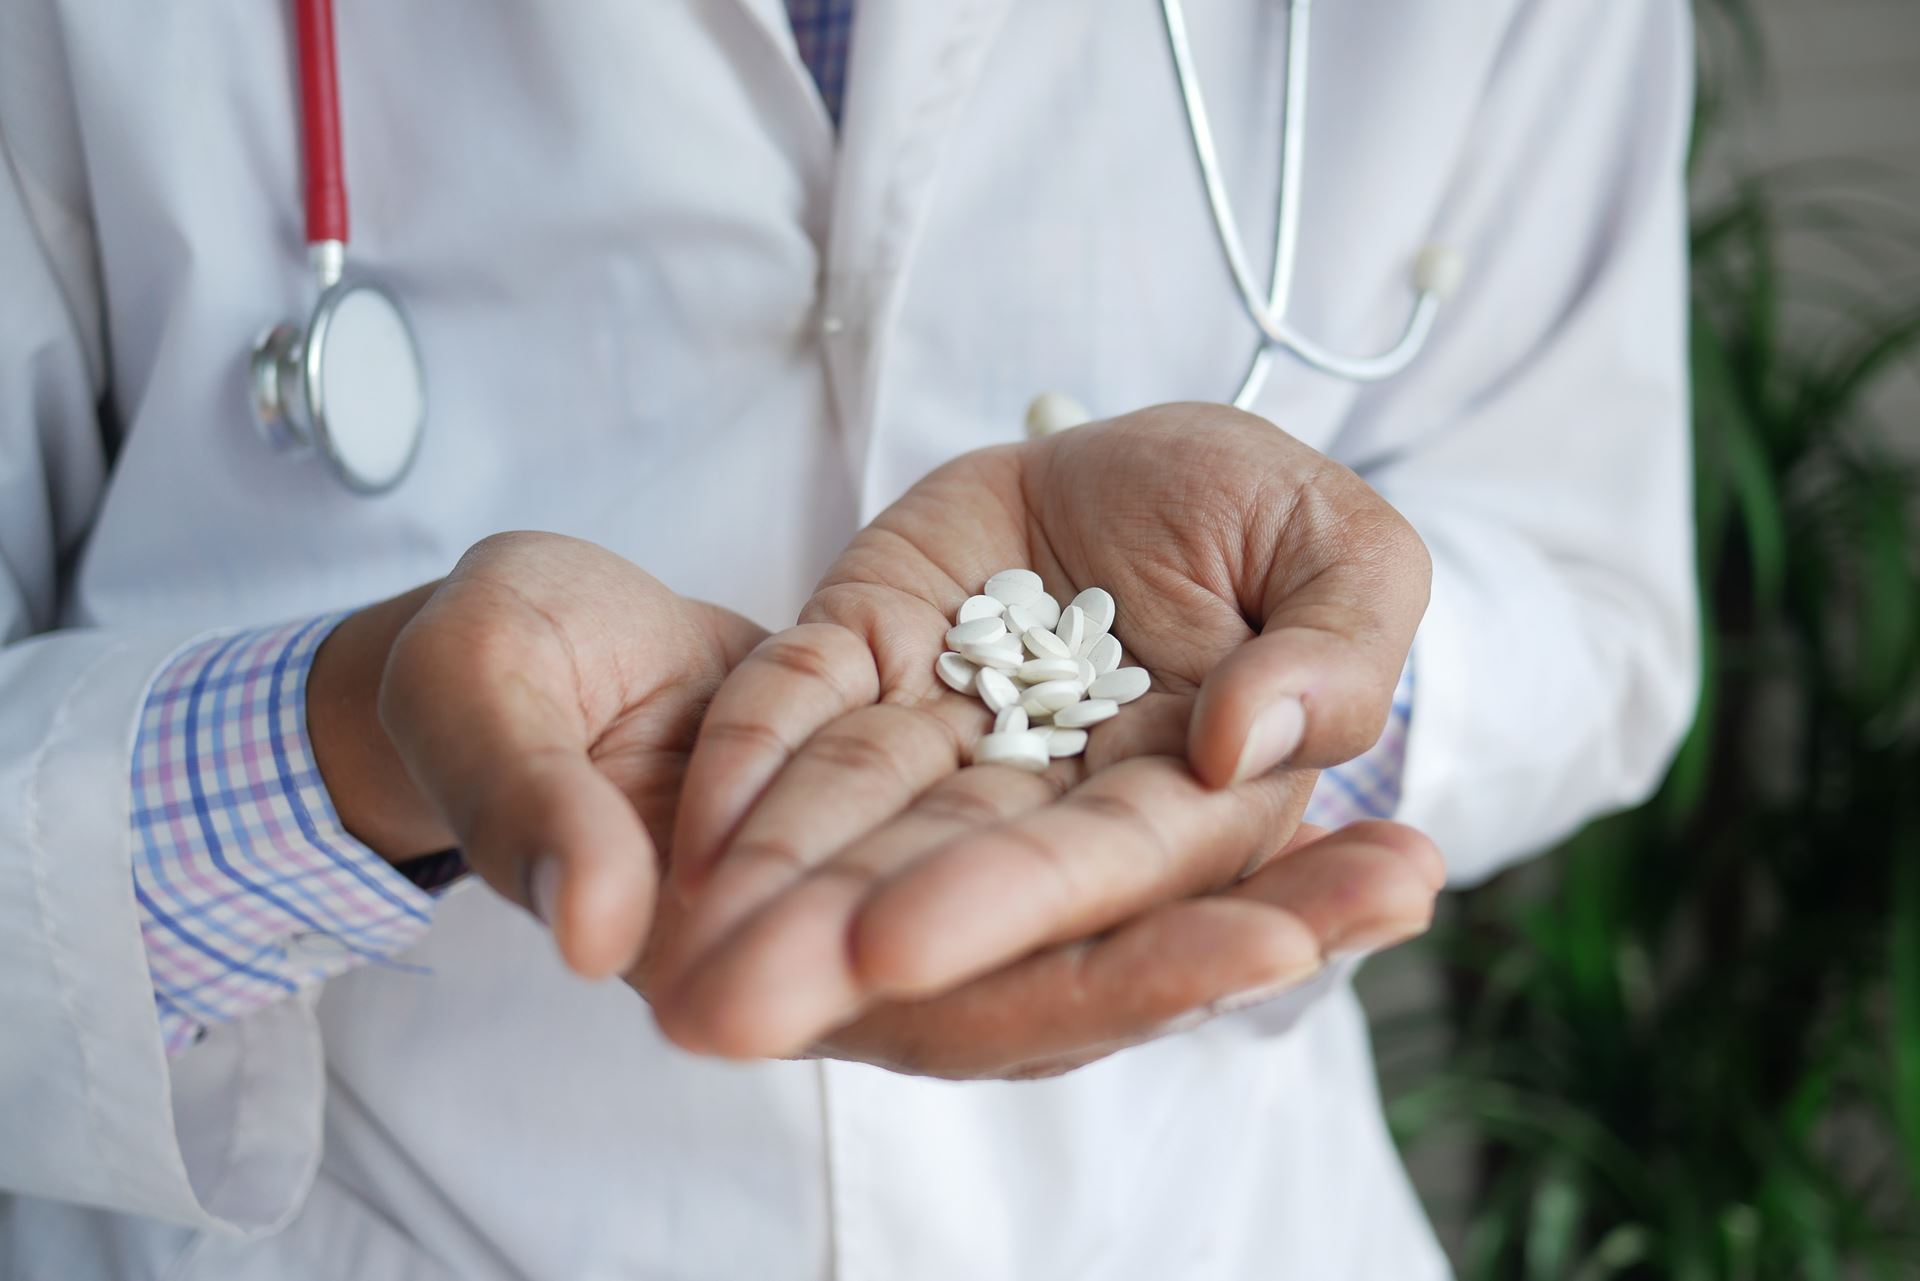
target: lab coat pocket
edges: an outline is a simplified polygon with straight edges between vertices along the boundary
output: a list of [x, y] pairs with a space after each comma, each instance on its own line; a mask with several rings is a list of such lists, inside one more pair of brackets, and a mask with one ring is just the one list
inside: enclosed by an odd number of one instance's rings
[[281, 1233], [248, 1241], [207, 1237], [171, 1281], [256, 1281], [260, 1278], [298, 1278], [308, 1281], [454, 1281], [456, 1273], [426, 1253], [405, 1231], [323, 1168], [299, 1214]]

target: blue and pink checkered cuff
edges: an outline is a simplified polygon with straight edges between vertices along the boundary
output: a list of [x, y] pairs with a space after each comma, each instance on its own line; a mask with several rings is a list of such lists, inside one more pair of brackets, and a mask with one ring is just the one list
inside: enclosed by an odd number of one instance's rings
[[316, 650], [343, 614], [218, 636], [195, 643], [172, 658], [149, 688], [134, 749], [131, 778], [135, 891], [163, 1037], [169, 1054], [191, 1044], [205, 1027], [238, 1018], [363, 962], [387, 958], [417, 941], [430, 922], [432, 898], [346, 832], [323, 786], [305, 727], [305, 685]]
[[1305, 814], [1305, 821], [1331, 829], [1364, 819], [1391, 818], [1397, 812], [1402, 791], [1402, 778], [1414, 697], [1414, 666], [1410, 657], [1398, 681], [1386, 727], [1374, 746], [1357, 758], [1321, 773]]

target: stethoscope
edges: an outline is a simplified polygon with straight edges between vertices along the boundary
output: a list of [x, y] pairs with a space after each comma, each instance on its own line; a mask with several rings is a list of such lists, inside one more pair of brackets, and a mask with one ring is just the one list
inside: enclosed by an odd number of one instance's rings
[[[362, 494], [382, 494], [403, 479], [417, 455], [426, 422], [425, 382], [416, 341], [398, 301], [375, 283], [343, 281], [348, 228], [331, 0], [295, 0], [306, 177], [307, 244], [319, 295], [306, 325], [278, 324], [254, 345], [251, 364], [254, 413], [266, 437], [279, 449], [318, 452], [347, 488]], [[1410, 275], [1416, 300], [1395, 343], [1374, 355], [1342, 355], [1302, 334], [1287, 321], [1298, 253], [1301, 179], [1306, 128], [1312, 0], [1288, 0], [1287, 51], [1271, 275], [1264, 294], [1253, 276], [1227, 191], [1189, 40], [1182, 0], [1161, 0], [1166, 36], [1211, 217], [1240, 302], [1260, 335], [1256, 351], [1232, 405], [1248, 409], [1264, 389], [1277, 353], [1286, 352], [1310, 367], [1342, 379], [1370, 383], [1402, 372], [1425, 346], [1441, 303], [1457, 287], [1464, 268], [1458, 252], [1431, 243], [1418, 252]], [[1067, 395], [1044, 392], [1029, 406], [1027, 428], [1035, 436], [1087, 422], [1091, 413]]]
[[[1211, 217], [1240, 302], [1259, 333], [1259, 342], [1245, 377], [1231, 404], [1248, 410], [1264, 389], [1276, 356], [1283, 350], [1315, 370], [1350, 381], [1373, 383], [1403, 371], [1424, 348], [1443, 300], [1457, 288], [1465, 267], [1458, 251], [1433, 243], [1419, 250], [1410, 272], [1416, 300], [1396, 342], [1376, 355], [1342, 355], [1302, 334], [1285, 318], [1292, 298], [1299, 237], [1300, 195], [1306, 125], [1312, 0], [1288, 0], [1286, 79], [1282, 106], [1278, 186], [1271, 276], [1264, 295], [1253, 276], [1227, 192], [1188, 36], [1182, 0], [1161, 0], [1166, 36]], [[1087, 421], [1092, 414], [1070, 396], [1051, 391], [1035, 398], [1026, 414], [1029, 434], [1046, 435]]]
[[418, 348], [404, 311], [390, 293], [374, 283], [343, 280], [348, 227], [331, 0], [295, 0], [306, 188], [306, 241], [319, 296], [304, 327], [283, 321], [257, 340], [251, 354], [251, 394], [257, 424], [275, 449], [318, 454], [347, 488], [364, 496], [385, 493], [404, 479], [418, 452], [426, 422], [426, 387]]

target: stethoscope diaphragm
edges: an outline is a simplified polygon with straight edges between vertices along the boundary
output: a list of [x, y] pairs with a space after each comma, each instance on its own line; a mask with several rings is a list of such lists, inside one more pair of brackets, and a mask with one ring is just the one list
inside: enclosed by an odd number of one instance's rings
[[277, 450], [317, 452], [345, 486], [357, 493], [371, 495], [391, 490], [407, 473], [419, 448], [426, 420], [426, 387], [416, 345], [405, 315], [391, 295], [375, 284], [333, 283], [321, 295], [305, 328], [288, 323], [276, 325], [256, 342], [251, 361], [251, 387], [255, 419], [268, 440]]

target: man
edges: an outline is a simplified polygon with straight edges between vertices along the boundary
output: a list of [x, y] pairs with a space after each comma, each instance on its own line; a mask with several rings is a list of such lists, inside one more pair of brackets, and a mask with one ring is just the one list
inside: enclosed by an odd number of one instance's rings
[[[1421, 1277], [1445, 1272], [1381, 1127], [1348, 957], [1419, 929], [1438, 879], [1425, 840], [1393, 824], [1295, 831], [1318, 765], [1317, 816], [1392, 815], [1437, 840], [1455, 880], [1477, 877], [1651, 786], [1691, 707], [1680, 158], [1688, 112], [1687, 18], [1676, 3], [1556, 0], [1409, 9], [1356, 0], [1318, 10], [1295, 324], [1360, 349], [1391, 337], [1419, 245], [1461, 246], [1470, 276], [1406, 375], [1364, 388], [1283, 361], [1249, 417], [1188, 403], [1230, 395], [1252, 343], [1221, 266], [1152, 5], [1005, 2], [862, 9], [837, 122], [840, 16], [791, 18], [771, 0], [644, 6], [342, 6], [339, 62], [356, 220], [353, 267], [405, 297], [426, 356], [433, 420], [413, 474], [390, 495], [363, 499], [258, 442], [241, 407], [247, 343], [305, 300], [292, 35], [280, 7], [21, 3], [0, 11], [0, 525], [8, 647], [0, 653], [0, 1240], [14, 1276]], [[1109, 585], [1156, 690], [1048, 781], [959, 764], [982, 714], [930, 684], [935, 618], [988, 573], [1021, 562], [1062, 590]], [[1240, 0], [1189, 17], [1236, 208], [1263, 209], [1274, 186], [1283, 11]], [[1029, 397], [1065, 387], [1110, 421], [1016, 444]]]

